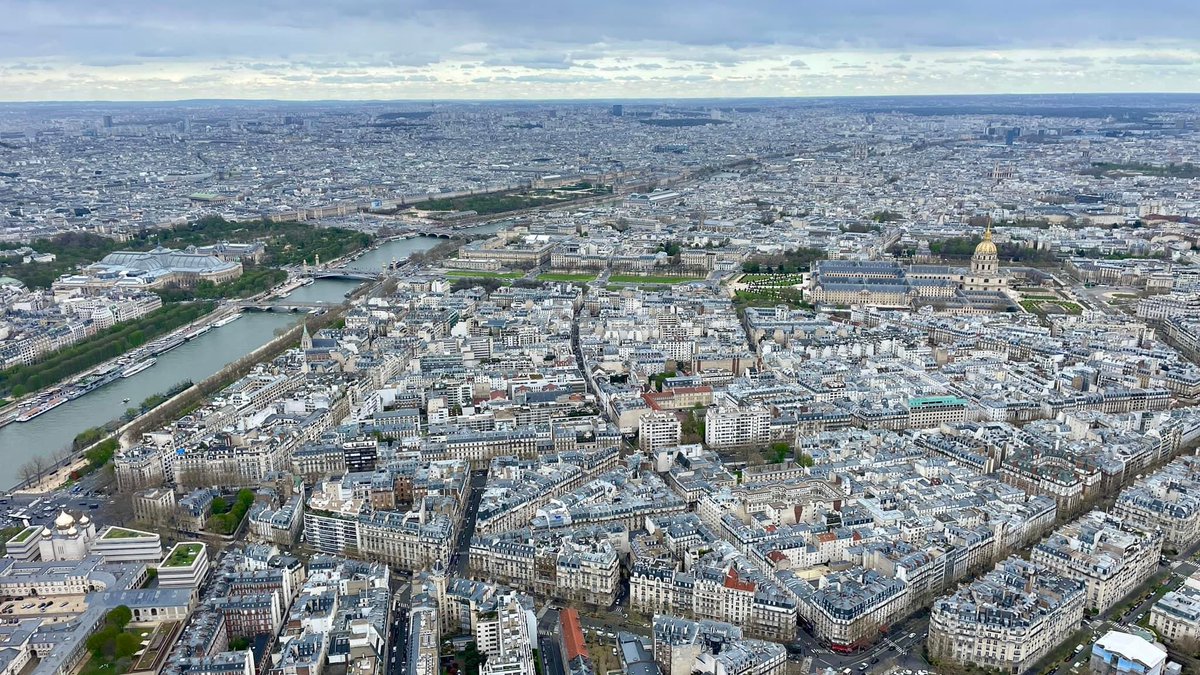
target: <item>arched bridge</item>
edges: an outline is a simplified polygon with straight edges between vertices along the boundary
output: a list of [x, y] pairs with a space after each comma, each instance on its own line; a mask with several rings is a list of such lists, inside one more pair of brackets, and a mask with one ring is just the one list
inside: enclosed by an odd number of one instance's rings
[[233, 303], [238, 307], [246, 311], [271, 312], [305, 312], [315, 309], [330, 309], [338, 306], [340, 302], [305, 302], [282, 299], [272, 300], [268, 299], [260, 301], [248, 301]]
[[371, 281], [380, 279], [382, 275], [378, 272], [372, 272], [353, 269], [311, 269], [306, 272], [301, 273], [297, 276], [304, 276], [316, 279], [341, 279], [365, 281]]

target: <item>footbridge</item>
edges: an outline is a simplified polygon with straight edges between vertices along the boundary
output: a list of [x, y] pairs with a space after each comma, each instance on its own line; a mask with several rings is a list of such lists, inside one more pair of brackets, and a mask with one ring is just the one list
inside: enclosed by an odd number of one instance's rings
[[374, 281], [379, 280], [382, 276], [382, 272], [372, 272], [355, 269], [343, 268], [332, 268], [330, 269], [310, 269], [305, 272], [301, 272], [296, 276], [318, 279], [336, 279], [366, 281]]
[[309, 312], [313, 310], [325, 310], [339, 306], [341, 301], [319, 302], [307, 302], [295, 301], [284, 298], [278, 299], [268, 299], [257, 301], [246, 301], [231, 303], [242, 310], [252, 312]]

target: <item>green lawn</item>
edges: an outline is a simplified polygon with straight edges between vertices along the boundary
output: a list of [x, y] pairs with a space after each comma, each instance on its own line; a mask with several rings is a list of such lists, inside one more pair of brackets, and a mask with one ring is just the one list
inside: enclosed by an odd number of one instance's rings
[[677, 284], [703, 280], [703, 277], [668, 276], [657, 275], [616, 274], [609, 276], [609, 281], [620, 284], [622, 283], [637, 284], [645, 283], [656, 284]]
[[579, 282], [586, 283], [594, 281], [598, 275], [586, 273], [564, 273], [548, 272], [537, 275], [537, 279], [541, 281]]
[[500, 272], [486, 271], [464, 270], [447, 270], [446, 276], [451, 277], [474, 278], [491, 278], [512, 279], [521, 278], [525, 274], [518, 272]]
[[143, 537], [144, 536], [148, 536], [144, 533], [118, 527], [113, 527], [101, 538], [108, 539], [119, 539]]
[[1080, 305], [1069, 301], [1057, 300], [1024, 299], [1019, 302], [1025, 310], [1032, 313], [1045, 314], [1046, 312], [1042, 305], [1053, 305], [1062, 309], [1066, 314], [1077, 315], [1082, 314], [1082, 309]]
[[29, 539], [38, 529], [35, 527], [28, 527], [10, 539], [17, 543], [22, 543]]
[[201, 544], [180, 544], [174, 550], [168, 559], [163, 562], [162, 567], [185, 567], [192, 564], [196, 557], [201, 551], [203, 547]]

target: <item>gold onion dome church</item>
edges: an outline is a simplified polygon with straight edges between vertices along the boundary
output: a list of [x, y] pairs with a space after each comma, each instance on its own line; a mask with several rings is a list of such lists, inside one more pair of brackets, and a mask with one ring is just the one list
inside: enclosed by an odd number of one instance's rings
[[43, 530], [42, 539], [39, 543], [39, 552], [42, 560], [78, 560], [87, 556], [89, 549], [97, 536], [96, 527], [85, 512], [78, 519], [63, 510], [55, 520], [52, 529]]

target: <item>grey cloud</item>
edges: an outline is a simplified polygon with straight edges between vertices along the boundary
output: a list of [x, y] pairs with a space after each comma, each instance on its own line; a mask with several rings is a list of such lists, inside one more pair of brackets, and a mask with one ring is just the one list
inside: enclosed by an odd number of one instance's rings
[[[445, 55], [468, 43], [489, 43], [508, 51], [540, 45], [593, 52], [592, 45], [609, 44], [714, 47], [735, 51], [754, 46], [789, 46], [813, 49], [842, 48], [870, 49], [965, 48], [984, 49], [1057, 44], [1067, 35], [1074, 41], [1098, 41], [1115, 36], [1187, 40], [1194, 34], [1194, 22], [1163, 20], [1170, 16], [1186, 16], [1196, 10], [1190, 0], [1156, 0], [1139, 4], [1106, 0], [1058, 0], [1052, 4], [1031, 0], [1012, 0], [1001, 7], [980, 3], [949, 3], [942, 0], [855, 0], [807, 2], [800, 6], [793, 0], [768, 0], [734, 4], [717, 0], [611, 0], [603, 5], [536, 0], [349, 0], [343, 1], [213, 0], [203, 3], [165, 3], [158, 0], [125, 0], [115, 3], [97, 3], [92, 0], [58, 0], [50, 6], [35, 0], [8, 0], [5, 20], [25, 28], [0, 47], [0, 58], [29, 55], [150, 53], [168, 43], [198, 54], [216, 53], [246, 56], [298, 49], [356, 51], [365, 46], [388, 46], [400, 39], [421, 45], [417, 51]], [[62, 36], [60, 40], [43, 40], [46, 34]]]
[[105, 68], [138, 65], [144, 62], [139, 58], [117, 57], [97, 57], [99, 58], [88, 59], [81, 62], [82, 65]]
[[333, 75], [322, 75], [316, 78], [316, 81], [325, 84], [351, 84], [355, 85], [370, 84], [391, 84], [397, 82], [400, 78], [394, 75], [352, 74], [335, 74]]
[[3, 67], [3, 69], [11, 71], [53, 71], [55, 67], [48, 64], [37, 64], [21, 62], [1, 66]]
[[[0, 67], [47, 60], [61, 76], [74, 67], [151, 66], [155, 58], [191, 62], [208, 72], [256, 72], [268, 78], [326, 76], [331, 86], [430, 76], [407, 69], [457, 69], [506, 77], [539, 76], [542, 83], [617, 81], [619, 71], [649, 74], [664, 67], [709, 83], [740, 76], [736, 66], [761, 57], [790, 61], [794, 79], [816, 71], [825, 54], [859, 52], [900, 55], [888, 61], [907, 63], [917, 54], [927, 66], [930, 53], [943, 56], [941, 73], [958, 70], [995, 74], [1017, 70], [1011, 51], [1021, 49], [1046, 54], [1032, 61], [1047, 64], [1063, 50], [1113, 47], [1147, 53], [1111, 59], [1108, 63], [1135, 68], [1191, 65], [1197, 59], [1168, 52], [1173, 45], [1192, 45], [1196, 21], [1175, 20], [1195, 16], [1195, 0], [1055, 0], [1010, 0], [1002, 5], [938, 0], [759, 0], [734, 4], [724, 0], [609, 0], [603, 4], [541, 0], [212, 0], [201, 3], [125, 0], [99, 3], [94, 0], [6, 0], [0, 38]], [[1059, 65], [1099, 66], [1083, 57], [1062, 56]], [[902, 69], [877, 63], [871, 70], [880, 79]], [[599, 69], [587, 61], [618, 59], [622, 67]], [[967, 52], [997, 52], [995, 57], [976, 57]]]
[[1058, 63], [1062, 63], [1072, 65], [1085, 66], [1093, 64], [1096, 61], [1092, 58], [1087, 56], [1067, 56], [1065, 57], [1057, 57], [1051, 60]]
[[196, 53], [193, 50], [176, 48], [160, 47], [160, 48], [145, 50], [140, 50], [134, 53], [135, 56], [142, 58], [178, 58], [192, 56]]
[[570, 69], [573, 65], [571, 61], [567, 59], [543, 58], [536, 57], [527, 59], [516, 56], [508, 56], [504, 57], [490, 58], [481, 63], [485, 66], [514, 66], [537, 69], [558, 70], [563, 70]]
[[1128, 56], [1110, 58], [1111, 62], [1122, 65], [1190, 66], [1200, 65], [1200, 60], [1195, 56], [1172, 55], [1168, 54], [1140, 54]]
[[562, 84], [585, 83], [600, 83], [607, 82], [608, 78], [595, 76], [577, 75], [537, 74], [539, 75], [525, 75], [501, 77], [493, 78], [493, 81], [505, 82], [546, 83]]

